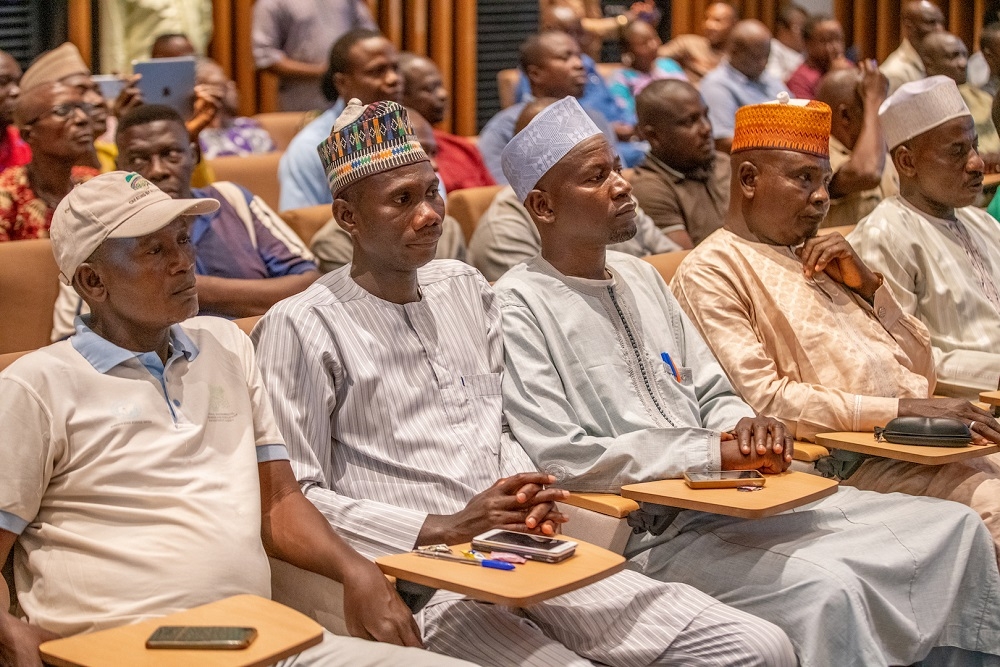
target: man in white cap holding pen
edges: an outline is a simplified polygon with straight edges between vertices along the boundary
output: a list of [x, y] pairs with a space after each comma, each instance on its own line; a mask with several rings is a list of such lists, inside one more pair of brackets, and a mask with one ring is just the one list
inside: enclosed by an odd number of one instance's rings
[[[789, 465], [791, 437], [778, 420], [757, 414], [735, 394], [724, 372], [655, 269], [643, 260], [605, 249], [636, 231], [630, 188], [608, 143], [574, 100], [569, 97], [545, 109], [506, 146], [502, 159], [509, 180], [540, 229], [541, 255], [510, 270], [497, 282], [505, 341], [504, 412], [513, 434], [540, 469], [553, 475], [563, 489], [618, 493], [622, 485], [680, 477], [687, 471], [752, 470], [779, 472]], [[646, 503], [627, 518], [634, 531], [624, 552], [632, 568], [660, 581], [684, 582], [785, 629], [803, 667], [835, 665], [996, 664], [1000, 655], [1000, 603], [984, 591], [1000, 585], [992, 542], [979, 517], [964, 506], [935, 499], [881, 494], [841, 488], [833, 495], [787, 513], [751, 520]], [[781, 145], [826, 154], [830, 108], [812, 103], [744, 106], [756, 118], [761, 107], [781, 108], [786, 122], [752, 124], [753, 146]], [[790, 175], [772, 176], [771, 191], [783, 195], [830, 172], [825, 157], [812, 157]], [[734, 145], [742, 160], [744, 114], [738, 112]]]
[[[173, 199], [136, 173], [105, 173], [70, 192], [55, 211], [50, 238], [63, 283], [71, 283], [92, 311], [77, 321], [73, 337], [24, 356], [0, 374], [0, 427], [5, 437], [0, 452], [0, 562], [14, 549], [16, 595], [24, 620], [9, 615], [11, 592], [0, 579], [0, 664], [41, 665], [37, 646], [45, 640], [137, 622], [239, 594], [271, 595], [268, 554], [344, 583], [344, 614], [349, 632], [359, 637], [418, 647], [421, 643], [412, 615], [379, 570], [341, 541], [299, 490], [258, 373], [250, 340], [232, 323], [219, 317], [190, 318], [199, 312], [190, 229], [193, 216], [218, 209], [216, 199]], [[279, 664], [285, 666], [460, 664], [423, 651], [327, 634], [322, 643]]]
[[[335, 219], [355, 242], [352, 262], [325, 275], [305, 291], [274, 306], [253, 329], [262, 374], [295, 471], [306, 493], [343, 537], [368, 557], [408, 551], [416, 546], [458, 545], [493, 527], [549, 535], [566, 519], [555, 504], [566, 492], [550, 485], [553, 478], [537, 471], [503, 423], [500, 387], [503, 374], [503, 345], [499, 306], [483, 275], [464, 262], [433, 260], [444, 208], [435, 173], [416, 138], [404, 107], [388, 101], [368, 105], [352, 100], [318, 149], [328, 175]], [[498, 667], [694, 665], [786, 666], [795, 663], [789, 640], [772, 624], [731, 608], [687, 586], [655, 581], [626, 570], [571, 592], [521, 609], [490, 604], [440, 590], [418, 614], [427, 649]]]
[[937, 393], [976, 400], [979, 391], [996, 389], [1000, 375], [1000, 224], [975, 205], [982, 192], [984, 164], [977, 151], [977, 140], [973, 119], [953, 79], [940, 75], [904, 84], [881, 105], [879, 115], [892, 160], [899, 175], [900, 194], [886, 199], [847, 237], [866, 265], [881, 273], [904, 311], [919, 318], [929, 330], [937, 374]]

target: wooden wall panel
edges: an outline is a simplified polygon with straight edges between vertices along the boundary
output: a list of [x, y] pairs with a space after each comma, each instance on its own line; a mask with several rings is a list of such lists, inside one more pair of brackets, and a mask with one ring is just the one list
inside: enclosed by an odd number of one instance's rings
[[92, 67], [93, 46], [92, 41], [92, 13], [91, 0], [69, 0], [67, 7], [68, 11], [67, 19], [68, 35], [68, 40], [77, 46], [88, 67]]

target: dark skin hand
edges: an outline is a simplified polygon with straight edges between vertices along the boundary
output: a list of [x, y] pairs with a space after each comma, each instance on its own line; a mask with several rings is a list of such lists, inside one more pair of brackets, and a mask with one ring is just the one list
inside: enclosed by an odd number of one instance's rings
[[803, 264], [803, 273], [809, 280], [817, 273], [824, 272], [832, 279], [858, 294], [867, 301], [871, 302], [875, 292], [882, 284], [882, 279], [864, 264], [844, 237], [838, 233], [831, 233], [821, 236], [816, 236], [806, 240], [795, 252]]
[[733, 430], [721, 433], [721, 454], [723, 470], [758, 470], [763, 473], [774, 474], [786, 471], [792, 461], [794, 449], [794, 438], [789, 435], [781, 422], [771, 417], [742, 418]]
[[927, 399], [899, 399], [898, 415], [902, 417], [907, 416], [959, 419], [971, 427], [975, 444], [985, 445], [991, 443], [1000, 443], [1000, 424], [993, 418], [989, 412], [965, 400], [952, 398], [929, 398]]
[[126, 79], [126, 85], [118, 95], [112, 107], [112, 112], [114, 116], [120, 118], [127, 112], [132, 109], [143, 104], [143, 100], [141, 92], [137, 84], [141, 78], [141, 74], [135, 74]]
[[557, 533], [560, 525], [569, 519], [555, 509], [555, 503], [569, 496], [569, 491], [545, 486], [555, 482], [555, 477], [541, 473], [520, 473], [507, 478], [500, 479], [489, 488], [473, 497], [463, 509], [452, 515], [428, 515], [417, 539], [416, 546], [435, 544], [458, 544], [469, 541], [475, 536], [492, 529], [500, 529], [552, 536]]
[[[55, 634], [24, 622], [9, 614], [11, 595], [5, 579], [0, 576], [0, 664], [4, 667], [43, 667], [38, 648], [40, 644], [58, 638]], [[16, 541], [18, 535], [0, 528], [0, 563], [5, 561]]]

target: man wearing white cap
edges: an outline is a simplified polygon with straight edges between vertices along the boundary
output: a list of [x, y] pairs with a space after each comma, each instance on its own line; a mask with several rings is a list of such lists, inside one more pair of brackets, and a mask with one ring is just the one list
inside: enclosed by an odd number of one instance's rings
[[[90, 306], [91, 315], [77, 319], [75, 336], [22, 357], [0, 375], [0, 422], [6, 441], [0, 452], [0, 561], [15, 547], [16, 595], [26, 623], [8, 614], [11, 592], [0, 582], [0, 663], [38, 666], [38, 645], [43, 640], [137, 622], [238, 594], [270, 595], [269, 555], [344, 582], [344, 616], [351, 634], [419, 647], [418, 632], [409, 611], [379, 570], [341, 541], [298, 489], [257, 370], [250, 341], [233, 323], [217, 318], [191, 318], [198, 310], [190, 216], [212, 212], [220, 205], [215, 199], [173, 199], [136, 173], [110, 172], [74, 189], [58, 206], [50, 233], [62, 282], [72, 284]], [[281, 665], [441, 664], [440, 655], [327, 634], [324, 642]]]
[[[507, 363], [503, 384], [504, 412], [513, 434], [540, 468], [569, 490], [617, 493], [624, 484], [680, 477], [684, 471], [750, 469], [777, 472], [789, 466], [791, 437], [778, 421], [755, 413], [735, 395], [725, 374], [652, 265], [605, 248], [634, 232], [634, 206], [609, 144], [571, 98], [545, 109], [503, 151], [504, 171], [541, 230], [542, 255], [508, 272], [498, 281]], [[961, 505], [933, 499], [883, 495], [843, 488], [834, 495], [791, 512], [753, 521], [646, 504], [628, 517], [634, 531], [625, 551], [633, 568], [659, 580], [684, 582], [785, 629], [803, 666], [911, 664], [927, 658], [929, 664], [994, 664], [1000, 653], [1000, 601], [983, 593], [1000, 585], [992, 540], [977, 515]], [[813, 174], [800, 169], [794, 177], [778, 178], [785, 194]], [[790, 136], [811, 142], [808, 124], [795, 123]]]
[[995, 219], [974, 206], [982, 191], [984, 164], [978, 153], [974, 121], [954, 81], [941, 75], [906, 84], [883, 103], [879, 115], [900, 183], [900, 194], [883, 201], [848, 237], [866, 264], [882, 274], [905, 312], [916, 315], [930, 331], [938, 382], [937, 393], [974, 399], [980, 390], [996, 390], [1000, 373], [1000, 227]]
[[[498, 301], [481, 274], [468, 265], [450, 260], [433, 261], [443, 213], [436, 175], [412, 131], [405, 109], [390, 101], [365, 106], [353, 99], [319, 150], [329, 178], [335, 219], [354, 241], [353, 262], [320, 278], [311, 288], [280, 303], [265, 314], [253, 332], [262, 373], [297, 476], [308, 497], [347, 540], [366, 556], [375, 557], [433, 544], [457, 545], [495, 527], [550, 535], [566, 518], [555, 508], [566, 492], [550, 486], [554, 478], [538, 472], [503, 424], [500, 388], [503, 366], [503, 346]], [[522, 610], [483, 603], [441, 590], [418, 614], [427, 648], [487, 665], [532, 667], [604, 665], [794, 665], [789, 641], [774, 625], [732, 609], [687, 586], [656, 582], [628, 570]]]

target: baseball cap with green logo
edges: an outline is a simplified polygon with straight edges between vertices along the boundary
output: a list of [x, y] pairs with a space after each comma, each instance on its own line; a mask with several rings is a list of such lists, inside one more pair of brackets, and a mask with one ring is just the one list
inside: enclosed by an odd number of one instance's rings
[[49, 232], [54, 255], [60, 270], [60, 279], [66, 284], [71, 284], [76, 270], [107, 238], [135, 238], [150, 234], [164, 227], [178, 217], [186, 214], [197, 215], [216, 211], [220, 205], [216, 199], [173, 199], [136, 172], [116, 171], [100, 175], [74, 188], [56, 207]]

